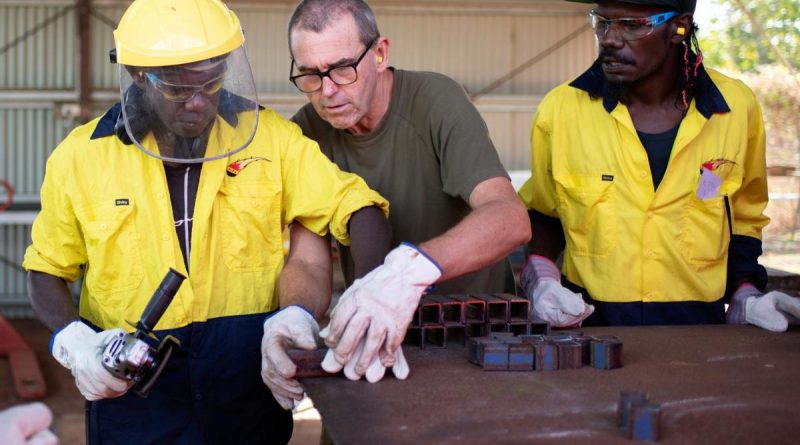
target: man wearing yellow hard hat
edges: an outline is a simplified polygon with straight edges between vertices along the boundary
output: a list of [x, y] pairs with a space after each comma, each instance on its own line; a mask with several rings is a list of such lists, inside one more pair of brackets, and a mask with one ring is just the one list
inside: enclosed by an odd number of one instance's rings
[[[88, 443], [185, 444], [216, 443], [286, 443], [292, 432], [291, 413], [282, 409], [302, 388], [293, 380], [273, 395], [264, 383], [277, 369], [294, 368], [284, 349], [289, 347], [316, 348], [318, 323], [331, 301], [331, 263], [324, 235], [330, 233], [342, 243], [364, 246], [372, 232], [355, 226], [387, 230], [388, 203], [355, 175], [339, 171], [296, 126], [258, 104], [239, 19], [219, 0], [134, 0], [114, 33], [122, 99], [102, 116], [74, 130], [50, 155], [42, 188], [42, 210], [32, 228], [32, 244], [24, 255], [33, 307], [44, 323], [56, 332], [50, 344], [54, 358], [72, 371], [81, 392], [88, 401]], [[171, 268], [187, 278], [152, 330], [151, 347], [170, 335], [180, 342], [143, 398], [127, 374], [116, 373], [107, 346], [139, 319], [165, 272]], [[83, 277], [79, 308], [76, 312], [66, 285]], [[292, 222], [291, 251], [284, 261], [281, 233]]]

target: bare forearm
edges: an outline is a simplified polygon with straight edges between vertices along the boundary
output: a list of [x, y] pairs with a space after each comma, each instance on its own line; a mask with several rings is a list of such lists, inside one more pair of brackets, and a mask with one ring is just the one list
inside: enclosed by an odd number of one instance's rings
[[332, 269], [329, 242], [327, 238], [317, 236], [298, 224], [291, 229], [290, 251], [286, 264], [279, 278], [279, 291], [281, 307], [297, 304], [305, 307], [312, 311], [316, 319], [323, 317], [330, 305], [332, 289]]
[[301, 305], [312, 311], [316, 319], [320, 319], [326, 313], [331, 301], [331, 288], [330, 281], [319, 279], [325, 273], [320, 269], [313, 266], [302, 267], [299, 263], [285, 267], [282, 273], [279, 286], [281, 298], [281, 307], [292, 305]]
[[539, 255], [547, 258], [554, 262], [557, 262], [558, 257], [565, 247], [565, 239], [563, 229], [554, 225], [543, 223], [537, 220], [531, 211], [530, 218], [533, 234], [532, 238], [528, 245], [531, 254]]
[[351, 241], [350, 250], [355, 266], [355, 278], [360, 278], [382, 264], [385, 256], [389, 251], [391, 244], [391, 229], [390, 225], [379, 208], [374, 206], [361, 209], [352, 215], [349, 224], [349, 230]]
[[30, 271], [27, 276], [29, 297], [33, 308], [40, 321], [52, 331], [56, 331], [79, 318], [77, 311], [66, 283], [63, 279], [41, 272]]
[[439, 281], [445, 281], [484, 268], [501, 260], [519, 246], [528, 241], [531, 232], [527, 216], [522, 205], [517, 202], [501, 201], [493, 201], [475, 209], [457, 225], [442, 235], [421, 244], [420, 247], [440, 265], [444, 272]]

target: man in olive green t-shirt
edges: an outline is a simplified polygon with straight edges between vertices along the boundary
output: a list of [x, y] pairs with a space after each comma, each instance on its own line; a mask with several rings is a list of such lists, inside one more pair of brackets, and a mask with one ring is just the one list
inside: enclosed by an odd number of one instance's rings
[[[382, 365], [391, 366], [422, 292], [435, 282], [437, 293], [515, 292], [514, 281], [506, 256], [530, 237], [530, 227], [526, 213], [495, 150], [482, 118], [457, 83], [441, 74], [397, 70], [389, 66], [389, 40], [379, 34], [372, 10], [361, 0], [305, 0], [296, 9], [289, 23], [289, 44], [292, 57], [291, 81], [311, 100], [293, 118], [307, 136], [317, 141], [324, 153], [343, 170], [356, 173], [391, 202], [390, 219], [393, 229], [392, 249], [382, 265], [354, 283], [341, 298], [332, 315], [326, 342], [332, 351], [326, 359], [326, 369], [335, 371], [355, 359], [355, 379], [364, 374], [379, 350]], [[365, 271], [354, 270], [345, 249], [343, 266], [348, 284]], [[367, 372], [368, 381], [380, 379], [382, 371], [376, 376]]]

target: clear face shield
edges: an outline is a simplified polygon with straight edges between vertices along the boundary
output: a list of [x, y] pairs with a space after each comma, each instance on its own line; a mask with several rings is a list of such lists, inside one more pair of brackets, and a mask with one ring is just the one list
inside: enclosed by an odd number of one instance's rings
[[172, 163], [198, 163], [227, 157], [246, 148], [254, 137], [257, 126], [259, 109], [253, 76], [243, 45], [229, 54], [198, 62], [164, 67], [140, 67], [120, 65], [120, 86], [122, 113], [122, 123], [129, 138], [136, 146], [150, 156]]

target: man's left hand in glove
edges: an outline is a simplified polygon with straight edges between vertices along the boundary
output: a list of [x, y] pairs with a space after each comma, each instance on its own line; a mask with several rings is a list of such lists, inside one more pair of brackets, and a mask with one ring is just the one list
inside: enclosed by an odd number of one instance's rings
[[729, 308], [726, 314], [726, 320], [728, 324], [742, 324], [749, 323], [774, 332], [783, 332], [787, 330], [789, 324], [800, 324], [800, 298], [794, 297], [778, 291], [772, 291], [764, 294], [751, 284], [746, 283], [741, 285], [733, 294]]
[[[344, 293], [331, 314], [330, 330], [324, 341], [330, 348], [323, 366], [327, 372], [337, 372], [355, 358], [355, 367], [348, 377], [355, 380], [364, 375], [380, 351], [380, 362], [385, 367], [394, 366], [397, 359], [397, 351], [403, 339], [414, 312], [424, 291], [443, 274], [437, 264], [417, 247], [408, 243], [403, 243], [387, 255], [383, 264], [362, 278], [357, 280]], [[363, 341], [361, 352], [357, 354], [357, 348]]]

